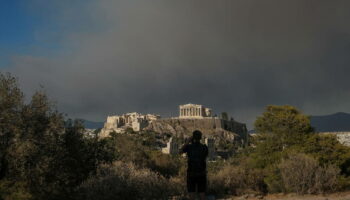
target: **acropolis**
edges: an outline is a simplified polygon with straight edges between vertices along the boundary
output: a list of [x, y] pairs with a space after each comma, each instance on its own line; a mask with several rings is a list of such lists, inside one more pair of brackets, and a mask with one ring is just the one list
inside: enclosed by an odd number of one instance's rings
[[151, 131], [159, 133], [168, 133], [176, 137], [183, 135], [190, 135], [194, 130], [198, 130], [202, 131], [205, 137], [210, 138], [214, 135], [221, 135], [222, 137], [226, 137], [233, 141], [238, 141], [241, 143], [247, 142], [247, 131], [245, 123], [240, 123], [232, 119], [223, 119], [212, 114], [212, 109], [206, 107], [202, 105], [189, 103], [187, 104], [179, 105], [178, 110], [179, 115], [177, 116], [166, 118], [161, 118], [160, 115], [146, 114], [145, 115], [135, 112], [112, 116], [108, 116], [103, 128], [100, 133], [100, 137], [107, 137], [112, 132], [121, 133], [125, 133], [127, 129], [131, 129], [136, 132], [143, 131]]

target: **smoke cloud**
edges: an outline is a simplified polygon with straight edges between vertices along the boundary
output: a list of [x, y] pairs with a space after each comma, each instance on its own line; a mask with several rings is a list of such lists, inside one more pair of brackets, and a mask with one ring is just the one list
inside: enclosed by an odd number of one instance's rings
[[296, 106], [308, 114], [326, 114], [339, 111], [350, 112], [350, 86], [348, 76], [350, 72], [350, 25], [349, 1], [305, 0], [286, 1], [282, 0], [230, 0], [214, 1], [208, 0], [148, 1], [134, 0], [114, 1], [110, 0], [92, 1], [78, 1], [56, 0], [48, 5], [47, 1], [37, 0], [25, 5], [32, 14], [47, 19], [47, 25], [39, 28], [36, 33], [38, 41], [59, 44], [57, 48], [47, 53], [45, 48], [35, 49], [34, 55], [15, 55], [8, 69], [17, 77], [28, 96], [42, 84], [51, 98], [56, 101], [59, 109], [73, 117], [78, 117], [93, 120], [104, 120], [107, 115], [135, 111], [145, 113], [158, 113], [164, 116], [178, 116], [178, 105], [191, 102], [213, 108], [214, 113], [227, 112], [239, 121], [248, 123], [251, 129], [252, 123], [268, 104], [290, 104]]

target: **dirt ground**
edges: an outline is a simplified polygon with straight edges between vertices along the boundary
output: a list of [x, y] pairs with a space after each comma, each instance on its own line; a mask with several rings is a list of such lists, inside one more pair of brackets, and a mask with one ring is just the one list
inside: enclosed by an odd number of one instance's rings
[[234, 200], [256, 200], [260, 199], [267, 200], [350, 200], [350, 191], [346, 192], [336, 193], [324, 195], [304, 195], [302, 196], [294, 194], [276, 194], [264, 196], [256, 196], [246, 195], [238, 197], [228, 198], [224, 199], [227, 200], [229, 199]]

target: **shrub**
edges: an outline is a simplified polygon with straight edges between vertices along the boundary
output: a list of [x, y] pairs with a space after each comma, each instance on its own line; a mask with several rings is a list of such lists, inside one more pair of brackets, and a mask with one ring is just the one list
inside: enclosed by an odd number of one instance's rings
[[279, 166], [277, 165], [272, 165], [266, 168], [265, 168], [264, 172], [265, 176], [264, 180], [267, 185], [267, 189], [269, 193], [277, 193], [284, 192], [285, 190], [283, 184]]
[[26, 183], [22, 182], [14, 182], [5, 180], [1, 180], [0, 183], [0, 199], [3, 200], [28, 200], [32, 199], [32, 195], [28, 191]]
[[169, 178], [178, 175], [180, 168], [180, 166], [184, 164], [178, 157], [172, 155], [164, 154], [158, 151], [153, 151], [149, 153], [150, 155], [150, 159], [152, 162], [149, 167], [152, 170], [159, 173], [163, 176], [167, 178]]
[[115, 162], [113, 165], [102, 165], [98, 170], [97, 175], [90, 178], [81, 185], [78, 189], [79, 199], [93, 200], [97, 199], [102, 200], [126, 199], [130, 200], [137, 199], [166, 199], [170, 196], [178, 194], [178, 191], [175, 183], [154, 172], [144, 168], [138, 168], [132, 163]]
[[264, 177], [261, 169], [256, 169], [250, 168], [242, 164], [239, 166], [227, 165], [217, 173], [213, 173], [209, 174], [209, 192], [219, 195], [223, 195], [227, 194], [234, 195], [239, 195], [243, 194], [247, 192], [264, 193], [266, 192], [266, 185], [264, 182]]
[[304, 154], [291, 154], [288, 159], [283, 160], [279, 166], [283, 183], [285, 188], [287, 192], [295, 192], [299, 194], [312, 193], [321, 193], [334, 191], [337, 187], [338, 179], [340, 171], [337, 167], [332, 165], [321, 167], [315, 159]]

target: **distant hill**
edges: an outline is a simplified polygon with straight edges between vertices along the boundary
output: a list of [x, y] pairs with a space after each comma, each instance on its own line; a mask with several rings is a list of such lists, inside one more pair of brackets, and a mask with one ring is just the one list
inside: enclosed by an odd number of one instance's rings
[[90, 129], [98, 129], [103, 127], [104, 126], [104, 122], [97, 122], [81, 119], [79, 120], [82, 120], [85, 128]]
[[311, 125], [315, 128], [317, 132], [341, 132], [350, 131], [350, 114], [342, 112], [339, 112], [334, 114], [321, 116], [311, 116]]

